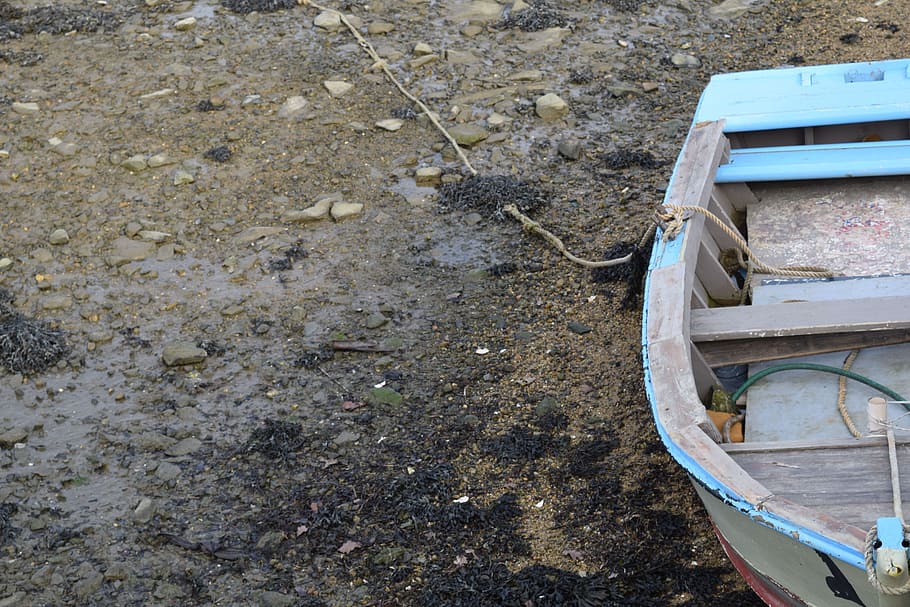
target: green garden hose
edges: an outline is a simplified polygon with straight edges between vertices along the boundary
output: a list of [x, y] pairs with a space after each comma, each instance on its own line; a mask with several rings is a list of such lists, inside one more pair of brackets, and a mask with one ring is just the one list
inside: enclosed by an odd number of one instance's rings
[[771, 366], [748, 378], [731, 396], [731, 401], [735, 403], [754, 383], [768, 375], [781, 371], [794, 370], [811, 370], [840, 375], [867, 385], [896, 401], [901, 401], [909, 412], [910, 406], [902, 396], [889, 388], [878, 383], [871, 379], [852, 371], [830, 366], [811, 363], [786, 363]]

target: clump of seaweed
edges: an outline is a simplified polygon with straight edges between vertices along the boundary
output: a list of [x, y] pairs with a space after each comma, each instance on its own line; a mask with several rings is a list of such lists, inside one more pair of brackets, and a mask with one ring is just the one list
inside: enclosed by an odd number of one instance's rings
[[534, 32], [555, 27], [565, 27], [569, 23], [568, 19], [563, 13], [546, 2], [538, 1], [519, 11], [514, 11], [497, 23], [496, 27], [503, 29], [515, 27], [525, 32]]
[[74, 31], [85, 33], [95, 32], [104, 29], [113, 29], [121, 24], [121, 19], [114, 12], [70, 7], [47, 6], [24, 10], [13, 7], [6, 2], [0, 2], [0, 39], [17, 38], [26, 33], [46, 32], [50, 34], [62, 34]]
[[266, 13], [295, 8], [298, 4], [297, 0], [222, 0], [222, 5], [226, 8], [234, 12], [242, 14], [247, 14], [253, 12]]
[[631, 150], [623, 148], [619, 148], [600, 156], [608, 169], [615, 170], [621, 170], [636, 166], [647, 169], [652, 169], [661, 167], [664, 163], [653, 156], [650, 152], [637, 150]]
[[607, 260], [625, 256], [631, 253], [633, 258], [627, 263], [605, 267], [596, 268], [592, 269], [592, 282], [600, 283], [624, 281], [626, 285], [626, 290], [620, 304], [623, 309], [632, 309], [637, 307], [639, 297], [642, 292], [644, 276], [646, 272], [652, 239], [638, 243], [618, 243], [607, 249], [604, 254], [604, 259]]
[[499, 176], [472, 176], [460, 182], [441, 185], [439, 193], [439, 205], [446, 210], [472, 210], [484, 212], [488, 217], [500, 220], [504, 219], [503, 206], [513, 204], [521, 211], [526, 214], [541, 208], [547, 201], [546, 195], [526, 182], [507, 176]]
[[0, 545], [4, 544], [15, 536], [18, 530], [11, 523], [11, 516], [17, 512], [18, 508], [16, 504], [7, 502], [8, 503], [0, 503]]
[[33, 374], [42, 372], [68, 354], [70, 350], [66, 342], [64, 332], [53, 328], [46, 323], [26, 317], [14, 309], [12, 295], [4, 289], [0, 289], [0, 364], [11, 373]]
[[231, 150], [227, 146], [221, 145], [210, 149], [204, 153], [203, 157], [218, 162], [226, 162], [231, 158], [232, 154]]
[[273, 460], [284, 458], [301, 448], [304, 444], [305, 439], [300, 424], [274, 419], [266, 419], [264, 425], [252, 431], [244, 446], [245, 452], [258, 452]]

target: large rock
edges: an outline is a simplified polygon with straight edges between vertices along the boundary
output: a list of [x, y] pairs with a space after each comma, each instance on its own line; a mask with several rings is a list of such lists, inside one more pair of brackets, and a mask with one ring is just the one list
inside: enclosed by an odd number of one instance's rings
[[447, 130], [459, 145], [467, 146], [471, 146], [487, 138], [489, 134], [488, 131], [479, 125], [473, 123], [457, 124]]
[[207, 353], [204, 349], [197, 347], [194, 343], [185, 341], [177, 341], [166, 345], [162, 353], [162, 360], [166, 366], [177, 366], [195, 364], [203, 361], [207, 357]]
[[557, 95], [552, 93], [544, 95], [536, 100], [535, 109], [537, 115], [545, 121], [549, 122], [561, 119], [568, 113], [569, 109], [567, 103]]

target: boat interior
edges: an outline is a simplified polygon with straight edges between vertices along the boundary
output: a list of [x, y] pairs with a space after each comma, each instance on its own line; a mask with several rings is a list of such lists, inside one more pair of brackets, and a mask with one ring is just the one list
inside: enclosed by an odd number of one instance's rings
[[[737, 398], [730, 421], [724, 434], [721, 423], [698, 410], [664, 412], [681, 429], [692, 419], [753, 481], [754, 499], [781, 498], [865, 531], [881, 516], [892, 516], [892, 475], [885, 431], [893, 432], [901, 483], [910, 493], [910, 406], [898, 395], [910, 395], [910, 120], [899, 120], [725, 133], [723, 121], [701, 123], [692, 129], [667, 196], [667, 205], [699, 205], [710, 214], [686, 212], [680, 266], [695, 267], [695, 273], [676, 267], [661, 268], [663, 280], [652, 279], [651, 298], [683, 296], [681, 316], [649, 320], [651, 351], [676, 357], [664, 326], [683, 322], [687, 359], [675, 367], [691, 364], [694, 388], [705, 411], [718, 408], [718, 387], [726, 394], [735, 393], [747, 378], [773, 368]], [[869, 398], [883, 396], [875, 387], [831, 373], [775, 366], [794, 363], [811, 363], [848, 369], [892, 390], [884, 406], [869, 414]], [[830, 275], [785, 276], [761, 270], [736, 254], [738, 236], [748, 243], [748, 260], [777, 268], [794, 266], [829, 271]], [[719, 465], [715, 473], [735, 485], [742, 473]], [[703, 438], [690, 435], [680, 438], [696, 451], [704, 448]], [[674, 379], [680, 393], [693, 387]]]

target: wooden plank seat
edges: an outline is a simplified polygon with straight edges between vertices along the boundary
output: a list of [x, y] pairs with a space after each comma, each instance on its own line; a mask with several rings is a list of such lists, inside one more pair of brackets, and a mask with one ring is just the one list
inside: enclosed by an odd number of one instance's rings
[[712, 366], [770, 360], [866, 347], [910, 342], [910, 296], [897, 296], [819, 301], [806, 301], [690, 310], [690, 338], [699, 348], [707, 363]]
[[[821, 512], [862, 529], [868, 529], [879, 516], [890, 516], [893, 512], [887, 444], [884, 437], [866, 437], [859, 439], [836, 441], [799, 441], [776, 443], [745, 443], [721, 446], [748, 474], [775, 495]], [[910, 486], [910, 447], [906, 440], [897, 440], [901, 484], [905, 487]]]
[[895, 175], [910, 173], [910, 140], [876, 141], [731, 149], [728, 162], [719, 166], [716, 178], [717, 183], [776, 181]]

